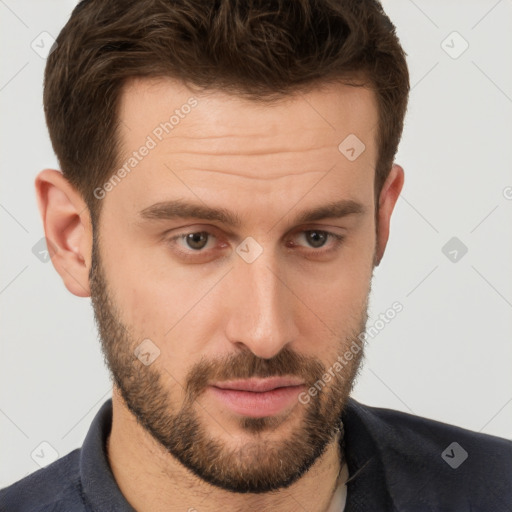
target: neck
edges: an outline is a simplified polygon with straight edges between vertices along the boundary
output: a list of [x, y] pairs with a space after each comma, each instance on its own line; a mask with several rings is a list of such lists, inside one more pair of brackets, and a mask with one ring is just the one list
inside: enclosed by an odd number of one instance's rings
[[253, 511], [270, 510], [278, 512], [293, 511], [300, 509], [316, 512], [326, 512], [340, 482], [341, 466], [339, 440], [340, 432], [306, 474], [288, 488], [261, 494], [238, 494], [215, 487], [197, 477], [166, 451], [139, 425], [120, 397], [114, 391], [113, 398], [113, 416], [112, 429], [107, 442], [107, 453], [114, 477], [122, 493], [129, 503], [139, 512], [178, 511], [203, 511], [214, 512], [226, 510], [226, 501], [230, 504], [229, 509], [235, 511]]

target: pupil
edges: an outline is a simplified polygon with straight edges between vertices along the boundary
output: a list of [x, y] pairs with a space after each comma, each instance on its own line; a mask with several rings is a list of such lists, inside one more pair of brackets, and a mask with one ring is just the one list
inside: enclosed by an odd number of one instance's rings
[[309, 231], [307, 237], [308, 235], [308, 242], [314, 247], [320, 247], [324, 245], [326, 241], [326, 234], [320, 231]]
[[199, 232], [197, 233], [191, 233], [186, 236], [186, 241], [190, 248], [195, 249], [201, 249], [206, 245], [207, 241], [207, 234], [204, 232]]

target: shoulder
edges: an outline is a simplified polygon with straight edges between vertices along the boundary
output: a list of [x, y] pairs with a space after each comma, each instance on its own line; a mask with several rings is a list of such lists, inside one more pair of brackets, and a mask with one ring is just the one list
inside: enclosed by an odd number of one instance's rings
[[51, 511], [55, 512], [69, 510], [77, 511], [85, 509], [81, 497], [81, 490], [79, 466], [80, 448], [75, 450], [57, 460], [51, 464], [30, 474], [9, 486], [0, 490], [0, 510], [7, 510], [11, 512], [42, 512]]
[[[389, 409], [358, 405], [359, 411], [367, 416], [371, 422], [370, 427], [377, 434], [376, 428], [381, 433], [384, 441], [395, 448], [408, 446], [406, 453], [416, 453], [424, 455], [437, 455], [444, 461], [444, 448], [448, 448], [449, 444], [456, 443], [467, 452], [467, 460], [471, 457], [478, 460], [492, 461], [496, 468], [512, 471], [512, 442], [506, 439], [473, 431], [453, 425], [403, 412]], [[463, 452], [453, 447], [458, 460], [464, 458]], [[443, 451], [439, 452], [439, 447], [443, 447]], [[452, 452], [449, 449], [448, 455]]]
[[475, 505], [493, 502], [497, 505], [512, 502], [512, 442], [506, 439], [472, 431], [423, 417], [388, 409], [367, 406], [351, 400], [348, 407], [369, 433], [381, 458], [389, 488], [400, 494], [402, 498], [407, 497], [410, 503], [417, 502], [419, 495], [424, 496], [425, 503], [465, 503]]

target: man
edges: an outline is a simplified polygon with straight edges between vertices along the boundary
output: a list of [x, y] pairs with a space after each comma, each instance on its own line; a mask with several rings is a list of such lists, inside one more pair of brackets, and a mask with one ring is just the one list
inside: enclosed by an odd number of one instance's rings
[[46, 68], [44, 100], [49, 133], [63, 172], [47, 169], [37, 175], [36, 190], [53, 263], [71, 294], [92, 299], [104, 355], [113, 380], [113, 395], [95, 417], [82, 447], [0, 492], [1, 510], [274, 511], [483, 511], [512, 509], [512, 443], [395, 411], [365, 407], [349, 397], [363, 355], [368, 299], [373, 270], [384, 255], [392, 212], [403, 185], [404, 170], [393, 162], [402, 129], [409, 87], [405, 58], [392, 25], [375, 0], [268, 2], [139, 0], [90, 0], [79, 3], [59, 36]]

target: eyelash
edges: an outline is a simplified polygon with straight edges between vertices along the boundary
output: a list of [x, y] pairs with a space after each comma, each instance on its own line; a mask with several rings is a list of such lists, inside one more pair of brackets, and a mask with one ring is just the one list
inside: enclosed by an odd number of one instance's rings
[[[316, 229], [308, 229], [296, 233], [296, 235], [307, 233], [316, 232], [326, 235], [329, 239], [333, 240], [332, 247], [323, 250], [324, 245], [320, 249], [310, 248], [313, 255], [321, 256], [326, 255], [338, 249], [342, 244], [346, 236], [324, 230]], [[178, 252], [182, 258], [191, 260], [206, 255], [215, 249], [193, 251], [191, 248], [189, 253], [178, 248]], [[167, 239], [167, 243], [173, 244], [180, 239], [185, 239], [187, 235], [201, 233], [205, 233], [209, 237], [216, 238], [214, 234], [205, 230], [198, 230], [196, 231], [190, 231], [176, 235]], [[327, 240], [325, 245], [329, 244]]]

